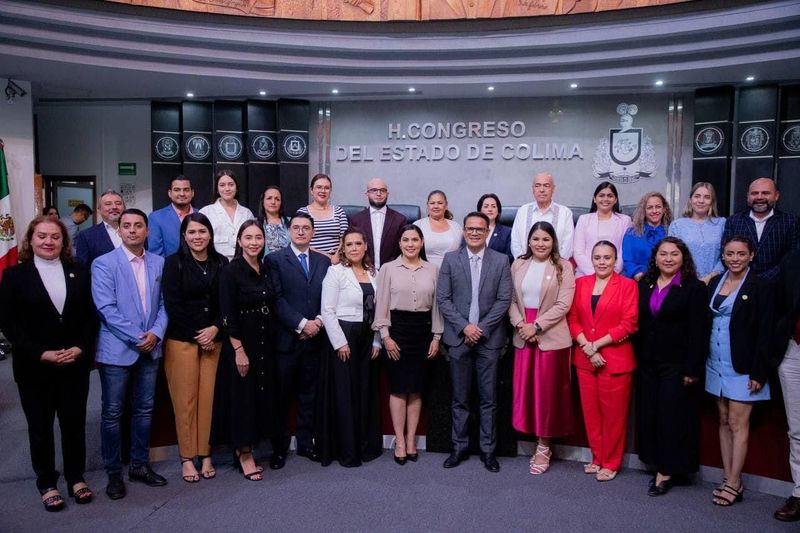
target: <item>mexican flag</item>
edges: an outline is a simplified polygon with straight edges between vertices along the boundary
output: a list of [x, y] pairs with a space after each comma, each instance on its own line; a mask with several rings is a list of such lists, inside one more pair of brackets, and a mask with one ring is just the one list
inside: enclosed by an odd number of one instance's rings
[[0, 140], [0, 277], [1, 279], [3, 270], [17, 263], [17, 247], [15, 237], [15, 228], [13, 219], [11, 213], [11, 204], [8, 180], [8, 173], [4, 151], [4, 145], [2, 140]]

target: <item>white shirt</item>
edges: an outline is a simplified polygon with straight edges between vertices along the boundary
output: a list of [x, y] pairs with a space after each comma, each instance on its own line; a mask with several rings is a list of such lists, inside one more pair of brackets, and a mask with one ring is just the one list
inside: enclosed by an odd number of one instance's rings
[[240, 227], [244, 222], [255, 218], [251, 211], [237, 202], [236, 210], [232, 221], [219, 199], [217, 201], [202, 208], [200, 212], [208, 217], [214, 230], [214, 246], [217, 252], [223, 255], [229, 260], [233, 259], [235, 252], [237, 234]]
[[562, 258], [569, 261], [573, 254], [573, 239], [574, 231], [572, 211], [567, 207], [553, 202], [544, 210], [540, 209], [536, 201], [522, 205], [517, 211], [512, 229], [511, 250], [513, 256], [517, 257], [525, 253], [527, 248], [527, 234], [535, 222], [546, 221], [554, 225], [559, 243], [559, 251]]
[[145, 257], [146, 251], [143, 250], [142, 256], [137, 256], [130, 251], [127, 247], [122, 247], [128, 261], [131, 266], [134, 277], [137, 287], [142, 308], [145, 314], [147, 314], [147, 279]]
[[34, 264], [51, 301], [59, 314], [63, 314], [66, 297], [66, 281], [62, 264], [60, 258], [56, 258], [51, 260], [44, 259], [34, 255]]
[[750, 218], [754, 221], [758, 239], [760, 241], [766, 222], [770, 218], [774, 215], [774, 209], [771, 209], [769, 213], [765, 217], [761, 219], [757, 218], [751, 210], [749, 214]]
[[118, 228], [115, 228], [109, 224], [103, 221], [104, 226], [115, 249], [119, 247], [122, 243], [122, 240], [118, 232]]
[[440, 269], [446, 252], [454, 251], [458, 249], [461, 243], [463, 236], [461, 226], [457, 223], [451, 220], [447, 221], [449, 228], [446, 232], [434, 232], [431, 227], [430, 220], [427, 216], [414, 222], [414, 224], [422, 230], [425, 243], [425, 249], [427, 261], [433, 264]]
[[386, 205], [379, 209], [370, 206], [370, 215], [373, 240], [372, 247], [375, 265], [376, 270], [380, 268], [380, 253], [382, 236], [382, 232], [384, 227], [386, 212]]
[[522, 283], [523, 304], [526, 309], [539, 309], [541, 302], [541, 289], [547, 263], [547, 261], [539, 261], [532, 259]]

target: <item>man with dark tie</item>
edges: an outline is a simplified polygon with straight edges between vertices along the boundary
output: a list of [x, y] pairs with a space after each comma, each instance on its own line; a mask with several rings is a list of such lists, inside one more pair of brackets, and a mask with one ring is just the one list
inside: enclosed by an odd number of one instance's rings
[[513, 289], [508, 259], [506, 255], [486, 247], [489, 224], [488, 216], [479, 212], [472, 212], [465, 217], [463, 227], [466, 247], [445, 254], [437, 284], [437, 302], [444, 321], [443, 341], [448, 345], [452, 383], [452, 433], [453, 451], [443, 464], [445, 468], [455, 467], [468, 458], [469, 435], [468, 428], [470, 390], [474, 371], [477, 375], [480, 404], [480, 439], [481, 459], [486, 469], [498, 473], [500, 466], [494, 454], [496, 443], [496, 397], [498, 360], [507, 340], [505, 318], [511, 302]]
[[191, 204], [194, 196], [194, 191], [190, 180], [182, 175], [177, 175], [170, 183], [170, 187], [167, 192], [170, 202], [166, 207], [150, 213], [149, 220], [148, 251], [155, 254], [166, 257], [178, 251], [180, 243], [180, 226], [185, 216], [196, 211]]
[[269, 463], [272, 470], [284, 467], [290, 440], [288, 417], [291, 399], [296, 397], [296, 430], [297, 454], [319, 462], [319, 457], [315, 448], [313, 430], [315, 395], [321, 353], [327, 345], [326, 335], [322, 334], [322, 320], [320, 315], [322, 283], [331, 262], [328, 257], [310, 249], [310, 242], [314, 234], [314, 219], [305, 213], [296, 213], [290, 220], [288, 231], [291, 242], [288, 247], [268, 255], [266, 260], [275, 294], [275, 311], [278, 321], [275, 333], [276, 350], [274, 354], [275, 404], [272, 437], [273, 455]]
[[[389, 194], [386, 182], [380, 178], [374, 178], [367, 183], [366, 196], [370, 206], [350, 217], [350, 224], [365, 232], [368, 242], [367, 253], [372, 260], [377, 270], [382, 265], [397, 258], [400, 254], [399, 241], [401, 229], [407, 222], [403, 215], [387, 206]], [[374, 250], [379, 250], [379, 254], [375, 254]]]
[[749, 186], [747, 201], [749, 208], [744, 212], [731, 215], [726, 221], [722, 237], [723, 244], [729, 237], [736, 236], [748, 237], [755, 245], [755, 253], [751, 266], [752, 272], [766, 279], [773, 280], [777, 277], [781, 260], [789, 251], [800, 249], [800, 226], [796, 217], [774, 208], [781, 195], [776, 184], [771, 178], [761, 177], [753, 181]]
[[145, 251], [144, 246], [148, 231], [146, 214], [137, 209], [126, 209], [119, 216], [119, 234], [122, 240], [120, 247], [96, 259], [92, 265], [92, 294], [101, 322], [96, 351], [96, 358], [102, 390], [101, 433], [101, 444], [104, 467], [109, 479], [106, 492], [111, 499], [118, 499], [127, 495], [122, 476], [122, 458], [121, 429], [123, 408], [129, 402], [132, 410], [129, 480], [142, 482], [150, 486], [161, 486], [167, 483], [166, 479], [153, 471], [149, 463], [150, 431], [157, 375], [167, 321], [161, 290], [161, 279], [164, 261], [162, 257]]
[[122, 240], [118, 234], [119, 218], [125, 208], [125, 204], [121, 195], [115, 191], [110, 190], [103, 193], [99, 199], [97, 208], [102, 220], [97, 224], [86, 230], [78, 233], [75, 244], [75, 253], [78, 260], [88, 266], [98, 257], [113, 250], [121, 245]]

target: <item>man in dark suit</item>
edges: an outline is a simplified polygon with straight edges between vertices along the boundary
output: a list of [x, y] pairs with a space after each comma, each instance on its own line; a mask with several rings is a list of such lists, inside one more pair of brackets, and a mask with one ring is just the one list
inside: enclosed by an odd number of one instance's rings
[[776, 346], [774, 351], [778, 361], [778, 375], [780, 379], [787, 419], [790, 448], [790, 467], [794, 486], [791, 494], [782, 507], [775, 511], [774, 516], [778, 520], [791, 522], [800, 520], [800, 277], [800, 250], [794, 250], [785, 256], [781, 262], [777, 284], [777, 322], [775, 336]]
[[513, 288], [507, 256], [486, 247], [489, 221], [485, 213], [473, 212], [465, 216], [463, 228], [466, 247], [446, 254], [439, 275], [437, 287], [437, 302], [444, 321], [443, 341], [448, 345], [453, 392], [452, 411], [452, 431], [453, 451], [443, 464], [445, 468], [455, 467], [468, 458], [468, 436], [469, 396], [474, 370], [477, 374], [480, 402], [480, 438], [481, 460], [488, 471], [499, 472], [500, 466], [494, 454], [496, 442], [496, 397], [498, 360], [507, 340], [504, 322], [511, 301]]
[[722, 237], [723, 242], [731, 236], [742, 236], [750, 238], [755, 245], [755, 254], [751, 267], [756, 274], [768, 280], [774, 280], [777, 276], [781, 260], [789, 251], [800, 249], [800, 229], [796, 216], [774, 209], [780, 194], [774, 181], [766, 176], [755, 180], [749, 186], [747, 202], [749, 207], [747, 211], [731, 215], [726, 221]]
[[75, 243], [75, 253], [78, 260], [88, 266], [98, 257], [113, 250], [121, 245], [122, 240], [118, 233], [119, 220], [121, 213], [126, 209], [122, 196], [113, 190], [105, 191], [100, 197], [97, 208], [102, 220], [97, 224], [88, 229], [79, 233]]
[[274, 425], [271, 439], [274, 452], [269, 465], [273, 469], [283, 468], [289, 444], [288, 419], [290, 399], [297, 395], [296, 428], [297, 454], [319, 462], [319, 457], [315, 449], [313, 428], [315, 395], [321, 354], [326, 346], [326, 336], [322, 334], [321, 303], [322, 282], [331, 263], [328, 257], [310, 249], [309, 245], [314, 233], [314, 221], [308, 214], [298, 213], [291, 218], [289, 226], [290, 246], [268, 255], [266, 260], [276, 297], [275, 310], [278, 320], [275, 333], [276, 352], [274, 356], [275, 397]]
[[161, 209], [155, 211], [150, 214], [149, 219], [148, 252], [166, 257], [178, 251], [181, 238], [180, 233], [180, 226], [184, 217], [196, 210], [191, 205], [194, 195], [191, 181], [183, 175], [177, 175], [171, 182], [167, 193], [171, 203]]
[[[350, 224], [364, 231], [367, 237], [368, 243], [367, 253], [374, 263], [377, 270], [382, 265], [397, 258], [400, 254], [399, 241], [401, 230], [406, 224], [405, 216], [396, 211], [388, 208], [387, 203], [389, 194], [387, 185], [383, 179], [375, 178], [367, 182], [366, 195], [369, 203], [369, 207], [353, 215], [350, 220]], [[373, 250], [380, 250], [376, 257]]]

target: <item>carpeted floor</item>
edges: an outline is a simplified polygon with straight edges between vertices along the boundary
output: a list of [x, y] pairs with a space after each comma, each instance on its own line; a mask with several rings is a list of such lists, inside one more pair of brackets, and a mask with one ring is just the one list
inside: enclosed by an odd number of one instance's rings
[[496, 475], [486, 471], [476, 456], [452, 471], [440, 467], [446, 455], [421, 452], [419, 462], [398, 466], [391, 460], [391, 452], [361, 468], [347, 469], [335, 465], [325, 468], [291, 454], [284, 470], [274, 472], [267, 469], [263, 482], [249, 482], [233, 470], [229, 456], [217, 456], [218, 478], [190, 485], [181, 481], [178, 459], [153, 465], [170, 480], [166, 487], [154, 488], [128, 483], [128, 497], [112, 502], [102, 493], [106, 480], [99, 463], [99, 384], [94, 374], [90, 398], [88, 439], [89, 461], [87, 480], [97, 493], [96, 501], [86, 506], [71, 504], [62, 513], [46, 513], [41, 506], [30, 467], [26, 431], [8, 361], [0, 363], [0, 532], [47, 531], [155, 531], [164, 532], [237, 530], [242, 531], [594, 531], [746, 532], [799, 531], [800, 525], [776, 522], [771, 514], [783, 501], [778, 497], [747, 491], [743, 502], [727, 509], [711, 505], [710, 483], [677, 488], [662, 498], [650, 498], [646, 493], [648, 474], [626, 469], [613, 482], [599, 483], [583, 473], [581, 463], [555, 460], [549, 473], [535, 477], [528, 474], [527, 458], [501, 459], [502, 471]]

